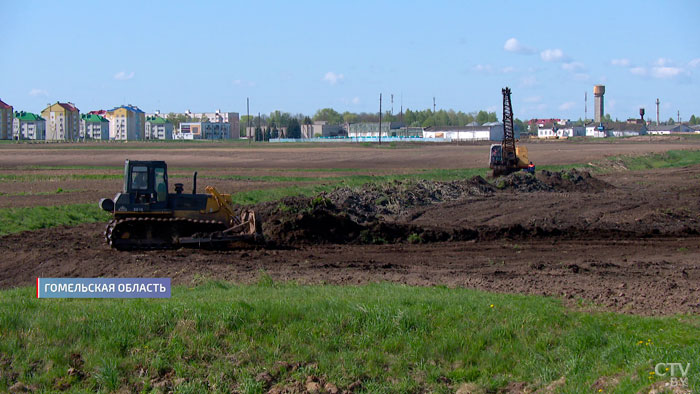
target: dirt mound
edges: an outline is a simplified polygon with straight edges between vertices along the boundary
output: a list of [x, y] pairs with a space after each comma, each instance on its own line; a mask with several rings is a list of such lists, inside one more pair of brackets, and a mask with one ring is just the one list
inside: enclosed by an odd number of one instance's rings
[[[504, 236], [503, 229], [495, 229], [478, 225], [474, 228], [460, 228], [438, 225], [423, 226], [409, 223], [415, 212], [438, 204], [478, 197], [489, 198], [506, 190], [514, 192], [599, 191], [613, 186], [593, 177], [589, 173], [572, 170], [563, 172], [544, 171], [536, 176], [525, 173], [516, 173], [494, 180], [495, 186], [479, 176], [466, 180], [443, 182], [430, 181], [404, 182], [397, 181], [382, 185], [367, 185], [358, 189], [342, 188], [310, 198], [306, 197], [290, 197], [280, 201], [258, 205], [255, 209], [261, 216], [266, 237], [269, 242], [278, 246], [321, 243], [356, 243], [367, 244], [409, 242], [413, 243], [481, 239], [490, 239], [496, 236]], [[521, 227], [507, 230], [508, 236], [530, 231]]]
[[495, 187], [478, 175], [468, 180], [444, 182], [427, 181], [423, 180], [416, 182], [404, 182], [396, 181], [386, 185], [369, 185], [359, 190], [344, 188], [337, 189], [330, 193], [323, 195], [335, 206], [347, 214], [359, 223], [371, 222], [382, 217], [395, 217], [405, 213], [412, 208], [461, 199], [466, 196], [475, 195], [487, 195], [496, 191]]
[[566, 171], [553, 172], [546, 170], [541, 170], [534, 175], [524, 172], [517, 172], [496, 179], [494, 183], [498, 189], [525, 192], [547, 191], [548, 192], [598, 192], [615, 187], [608, 183], [592, 176], [589, 172], [573, 169]]

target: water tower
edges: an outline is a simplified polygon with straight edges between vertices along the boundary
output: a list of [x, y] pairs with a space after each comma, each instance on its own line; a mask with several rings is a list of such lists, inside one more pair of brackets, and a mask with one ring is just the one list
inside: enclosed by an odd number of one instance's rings
[[596, 123], [601, 123], [605, 114], [604, 111], [604, 101], [605, 85], [594, 85], [594, 119]]

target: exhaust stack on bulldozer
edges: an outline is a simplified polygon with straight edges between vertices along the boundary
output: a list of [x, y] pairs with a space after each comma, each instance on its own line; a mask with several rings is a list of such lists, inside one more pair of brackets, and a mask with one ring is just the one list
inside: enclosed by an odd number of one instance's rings
[[104, 210], [112, 214], [113, 218], [106, 227], [105, 238], [109, 245], [118, 250], [149, 249], [165, 249], [183, 246], [229, 248], [260, 243], [263, 239], [261, 225], [254, 211], [244, 210], [238, 214], [234, 213], [230, 195], [220, 193], [210, 185], [205, 188], [206, 194], [196, 194], [197, 171], [193, 176], [193, 187], [192, 194], [185, 194], [182, 183], [175, 183], [174, 193], [168, 193], [167, 164], [163, 161], [137, 161], [125, 160], [123, 191], [111, 199], [100, 199], [99, 206]]

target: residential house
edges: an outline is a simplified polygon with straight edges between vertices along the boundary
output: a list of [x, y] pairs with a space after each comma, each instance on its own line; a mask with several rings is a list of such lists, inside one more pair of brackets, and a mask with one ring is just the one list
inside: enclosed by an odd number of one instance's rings
[[18, 111], [14, 113], [12, 138], [16, 140], [45, 140], [46, 124], [45, 119], [36, 114], [22, 111]]
[[81, 115], [80, 130], [80, 138], [84, 139], [101, 140], [109, 140], [109, 122], [105, 117], [91, 113]]
[[105, 116], [109, 123], [109, 138], [112, 140], [140, 140], [144, 139], [145, 133], [145, 113], [137, 107], [129, 104], [120, 106], [108, 111]]
[[78, 108], [72, 103], [69, 102], [65, 103], [57, 102], [50, 105], [41, 112], [41, 116], [46, 120], [46, 140], [58, 140], [71, 141], [79, 137], [80, 123], [80, 113]]
[[146, 140], [169, 140], [173, 138], [173, 124], [169, 122], [165, 119], [161, 117], [157, 116], [150, 116], [146, 117], [145, 136]]
[[0, 100], [0, 139], [7, 139], [11, 138], [13, 127], [13, 121], [14, 117], [13, 112], [13, 107]]

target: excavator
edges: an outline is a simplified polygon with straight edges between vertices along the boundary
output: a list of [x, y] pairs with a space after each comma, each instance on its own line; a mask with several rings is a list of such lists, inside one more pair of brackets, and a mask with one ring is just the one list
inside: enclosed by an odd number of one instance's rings
[[210, 185], [205, 188], [206, 194], [197, 194], [197, 171], [193, 175], [193, 189], [191, 194], [183, 193], [183, 183], [174, 184], [174, 193], [169, 193], [167, 165], [164, 161], [135, 161], [125, 160], [123, 190], [112, 199], [104, 198], [99, 201], [99, 207], [111, 214], [113, 218], [108, 224], [104, 233], [105, 239], [110, 246], [118, 250], [170, 249], [179, 247], [228, 248], [247, 247], [263, 242], [261, 223], [255, 212], [251, 210], [243, 210], [237, 214], [234, 212], [231, 196], [227, 194], [221, 194]]
[[530, 164], [528, 157], [528, 152], [526, 147], [522, 146], [516, 146], [515, 140], [512, 105], [511, 102], [511, 91], [509, 87], [502, 88], [503, 102], [503, 113], [504, 135], [502, 142], [499, 144], [492, 144], [490, 150], [490, 157], [489, 164], [491, 171], [491, 177], [496, 177], [509, 174], [523, 169], [527, 169]]

